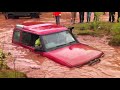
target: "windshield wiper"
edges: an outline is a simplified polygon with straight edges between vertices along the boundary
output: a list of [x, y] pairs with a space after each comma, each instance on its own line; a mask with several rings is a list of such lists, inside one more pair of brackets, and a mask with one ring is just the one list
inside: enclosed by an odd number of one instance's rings
[[65, 45], [71, 45], [71, 44], [76, 42], [77, 41], [72, 41], [74, 42], [70, 42], [65, 44], [63, 44], [55, 47], [67, 46]]
[[69, 42], [69, 44], [75, 43], [77, 41], [72, 41], [74, 42]]
[[55, 47], [59, 47], [67, 45], [69, 44], [67, 44], [63, 44]]

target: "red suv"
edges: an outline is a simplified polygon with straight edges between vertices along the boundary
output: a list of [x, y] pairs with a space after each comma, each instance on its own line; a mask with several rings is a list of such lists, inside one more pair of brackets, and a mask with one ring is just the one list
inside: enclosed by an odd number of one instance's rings
[[[90, 65], [96, 62], [99, 62], [100, 60], [99, 58], [103, 56], [103, 52], [100, 51], [94, 48], [87, 45], [83, 44], [79, 42], [78, 41], [73, 34], [72, 31], [73, 28], [67, 28], [63, 26], [51, 24], [52, 23], [47, 23], [31, 22], [27, 22], [29, 23], [25, 23], [17, 25], [16, 26], [14, 29], [12, 41], [14, 43], [22, 46], [26, 48], [30, 49], [30, 50], [40, 54], [41, 55], [46, 57], [60, 64], [70, 67], [75, 67], [83, 65], [89, 63]], [[42, 46], [39, 50], [36, 50], [35, 47], [35, 40], [39, 38], [40, 38]]]

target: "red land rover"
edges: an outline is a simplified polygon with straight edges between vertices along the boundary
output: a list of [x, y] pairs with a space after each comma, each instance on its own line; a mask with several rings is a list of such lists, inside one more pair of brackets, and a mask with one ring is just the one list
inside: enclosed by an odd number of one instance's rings
[[[70, 67], [75, 67], [83, 65], [88, 63], [91, 65], [96, 62], [100, 62], [100, 60], [99, 58], [103, 56], [103, 52], [100, 51], [94, 48], [87, 45], [83, 44], [79, 42], [78, 41], [73, 34], [72, 31], [73, 28], [67, 28], [63, 26], [57, 25], [56, 25], [49, 23], [44, 24], [44, 23], [33, 22], [29, 22], [27, 23], [19, 24], [15, 26], [13, 34], [12, 42], [16, 44], [20, 45], [26, 48], [30, 49], [30, 50], [40, 54], [41, 55], [46, 57], [62, 65], [64, 65]], [[35, 47], [35, 40], [38, 38], [40, 38], [42, 46], [39, 50], [36, 50]]]

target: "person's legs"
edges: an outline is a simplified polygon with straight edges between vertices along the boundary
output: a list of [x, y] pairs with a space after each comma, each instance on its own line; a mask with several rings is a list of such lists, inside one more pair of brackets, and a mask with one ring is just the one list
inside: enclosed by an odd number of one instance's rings
[[116, 21], [115, 20], [115, 16], [113, 14], [113, 21], [112, 22]]
[[87, 22], [89, 22], [89, 12], [87, 12]]
[[74, 12], [73, 15], [73, 23], [75, 23], [76, 16], [76, 12]]
[[84, 22], [84, 12], [82, 12], [82, 22]]
[[117, 22], [119, 22], [120, 14], [120, 12], [118, 12], [118, 15]]
[[81, 20], [81, 24], [83, 21], [83, 13], [81, 12], [80, 16], [81, 14], [81, 19], [80, 17]]
[[94, 22], [96, 19], [95, 14], [94, 16]]
[[60, 17], [58, 16], [56, 16], [56, 24], [59, 25], [60, 23]]
[[109, 12], [109, 22], [111, 22], [111, 12]]
[[94, 21], [97, 21], [97, 15], [94, 15]]
[[89, 22], [88, 18], [89, 19], [88, 13], [89, 14], [87, 11], [87, 23]]
[[57, 22], [57, 16], [55, 16], [56, 22], [57, 25], [58, 23], [57, 24], [58, 20]]
[[88, 22], [90, 22], [90, 15], [88, 18]]
[[79, 11], [79, 23], [81, 23], [81, 13]]
[[91, 19], [91, 11], [89, 14], [89, 23]]
[[87, 22], [90, 22], [91, 16], [91, 12], [88, 12], [87, 15]]
[[112, 16], [112, 22], [114, 22], [115, 18], [113, 12], [111, 16]]
[[80, 23], [82, 23], [82, 14], [80, 14]]
[[60, 24], [60, 16], [58, 16], [58, 24]]

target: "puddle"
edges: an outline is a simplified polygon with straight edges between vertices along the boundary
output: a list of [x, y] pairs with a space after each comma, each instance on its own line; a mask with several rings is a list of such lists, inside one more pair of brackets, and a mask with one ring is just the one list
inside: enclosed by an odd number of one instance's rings
[[[41, 19], [23, 19], [15, 20], [9, 19], [11, 20], [0, 19], [1, 23], [0, 24], [0, 31], [3, 31], [1, 32], [0, 33], [0, 48], [2, 48], [7, 52], [11, 52], [12, 55], [16, 58], [15, 63], [16, 69], [20, 71], [24, 72], [29, 76], [27, 77], [38, 78], [62, 78], [60, 77], [65, 78], [113, 78], [120, 77], [120, 47], [113, 48], [107, 44], [106, 37], [101, 38], [89, 36], [79, 36], [78, 39], [80, 42], [88, 45], [98, 49], [104, 52], [105, 54], [106, 55], [102, 58], [100, 63], [93, 66], [88, 66], [86, 65], [82, 67], [78, 68], [68, 68], [52, 61], [33, 52], [31, 52], [27, 49], [20, 46], [18, 46], [14, 44], [12, 44], [11, 40], [12, 38], [13, 28], [16, 23], [26, 22], [33, 21], [38, 21]], [[14, 64], [13, 61], [9, 60], [8, 63], [9, 61], [8, 65], [12, 68], [14, 68]], [[42, 18], [43, 21], [45, 22], [46, 21]], [[66, 23], [64, 19], [63, 21], [65, 23]], [[53, 21], [48, 21], [51, 22], [55, 22]], [[0, 17], [1, 19], [1, 15]]]

